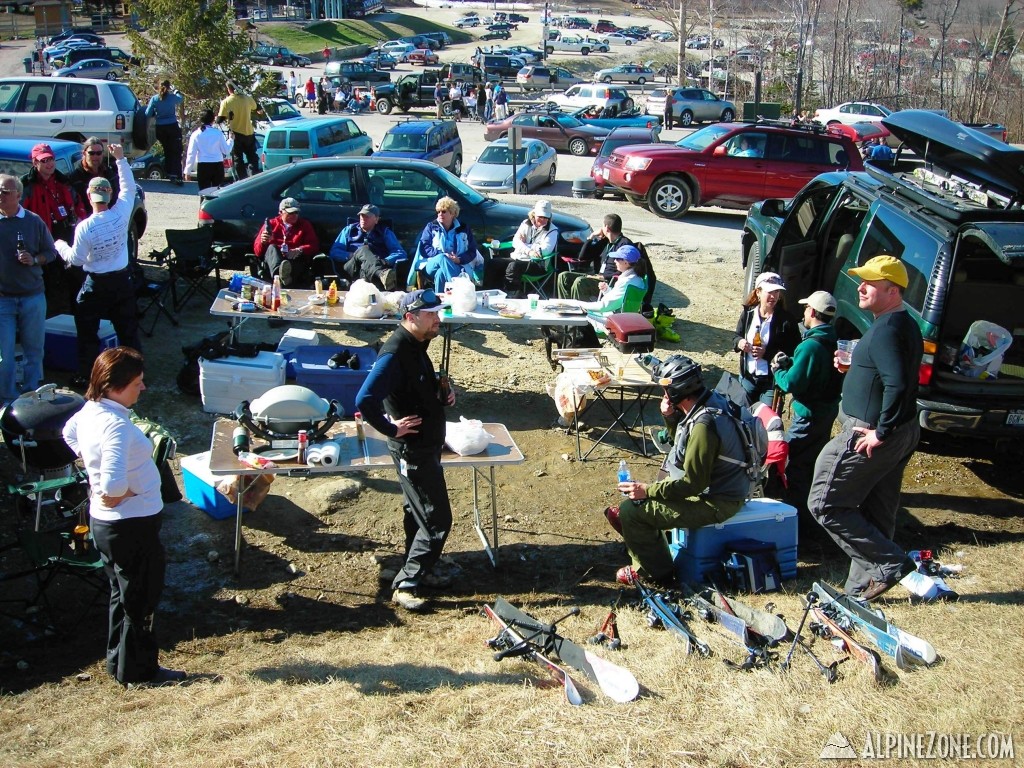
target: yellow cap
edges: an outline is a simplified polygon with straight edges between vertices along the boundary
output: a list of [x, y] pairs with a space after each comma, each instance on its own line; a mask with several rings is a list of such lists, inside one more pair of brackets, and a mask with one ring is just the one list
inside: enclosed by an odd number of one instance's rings
[[867, 281], [885, 279], [901, 287], [906, 288], [909, 282], [908, 272], [904, 264], [898, 259], [890, 255], [879, 255], [870, 259], [862, 266], [848, 270], [849, 274]]

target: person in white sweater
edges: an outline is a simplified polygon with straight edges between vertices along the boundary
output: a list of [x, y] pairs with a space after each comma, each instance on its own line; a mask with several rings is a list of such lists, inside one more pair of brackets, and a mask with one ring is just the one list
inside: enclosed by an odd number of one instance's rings
[[152, 458], [153, 447], [146, 435], [130, 420], [131, 410], [146, 387], [143, 381], [143, 357], [138, 351], [126, 346], [103, 351], [93, 364], [84, 407], [69, 419], [62, 430], [65, 442], [83, 461], [90, 485], [90, 527], [111, 585], [107, 650], [107, 672], [121, 684], [152, 686], [179, 683], [187, 678], [186, 673], [162, 668], [158, 662], [159, 649], [154, 630], [154, 615], [164, 586], [165, 552], [159, 537], [163, 508], [160, 474]]
[[213, 126], [215, 117], [213, 110], [206, 110], [201, 117], [201, 125], [190, 135], [186, 157], [185, 172], [185, 180], [191, 180], [193, 167], [195, 167], [199, 190], [221, 186], [225, 181], [224, 160], [231, 154], [234, 142], [233, 133], [227, 137], [221, 130]]

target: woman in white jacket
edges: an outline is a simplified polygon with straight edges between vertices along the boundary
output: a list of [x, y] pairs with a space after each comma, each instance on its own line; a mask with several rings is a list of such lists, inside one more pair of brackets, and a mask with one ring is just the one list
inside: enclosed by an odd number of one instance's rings
[[190, 136], [188, 146], [185, 169], [185, 180], [191, 180], [193, 167], [195, 167], [199, 190], [221, 186], [225, 181], [224, 161], [231, 153], [234, 141], [233, 133], [227, 137], [220, 129], [214, 128], [214, 111], [206, 110], [201, 117], [201, 124]]

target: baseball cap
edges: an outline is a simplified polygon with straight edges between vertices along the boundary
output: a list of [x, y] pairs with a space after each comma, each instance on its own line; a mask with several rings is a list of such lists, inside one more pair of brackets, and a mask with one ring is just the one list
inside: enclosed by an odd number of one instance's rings
[[279, 212], [300, 212], [300, 207], [296, 198], [289, 197], [282, 200], [279, 206]]
[[552, 206], [550, 202], [546, 200], [541, 200], [536, 203], [533, 209], [533, 212], [535, 216], [545, 217], [550, 219], [552, 215]]
[[755, 288], [762, 288], [767, 291], [785, 291], [786, 287], [780, 275], [774, 272], [764, 272], [756, 279]]
[[879, 255], [870, 259], [861, 266], [848, 270], [849, 274], [860, 278], [865, 281], [885, 279], [905, 289], [909, 283], [909, 277], [905, 265], [898, 259], [890, 255]]
[[94, 202], [109, 203], [112, 193], [112, 186], [109, 180], [103, 177], [93, 177], [88, 184], [88, 195], [90, 200]]
[[399, 302], [399, 310], [402, 315], [408, 312], [425, 311], [438, 312], [442, 307], [442, 303], [440, 299], [433, 290], [424, 289], [422, 290], [416, 290], [405, 294]]
[[807, 297], [799, 300], [799, 304], [806, 305], [817, 311], [830, 316], [835, 314], [837, 307], [836, 301], [832, 295], [826, 291], [815, 291]]
[[33, 146], [31, 153], [31, 160], [34, 161], [48, 157], [53, 158], [55, 155], [50, 145], [45, 143], [40, 143]]
[[359, 210], [358, 215], [371, 215], [379, 217], [380, 215], [380, 210], [377, 205], [370, 204], [366, 204]]
[[610, 258], [624, 260], [631, 264], [637, 263], [641, 257], [640, 251], [635, 246], [626, 244], [610, 254], [609, 253]]

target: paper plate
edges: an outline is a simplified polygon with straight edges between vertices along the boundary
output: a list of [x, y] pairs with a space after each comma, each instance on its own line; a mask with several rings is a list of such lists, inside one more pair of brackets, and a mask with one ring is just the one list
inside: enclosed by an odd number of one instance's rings
[[297, 459], [299, 451], [295, 448], [266, 448], [264, 449], [255, 451], [262, 457], [274, 461], [287, 461]]
[[326, 301], [326, 296], [322, 294], [313, 294], [308, 298], [308, 303], [314, 305], [323, 305]]

